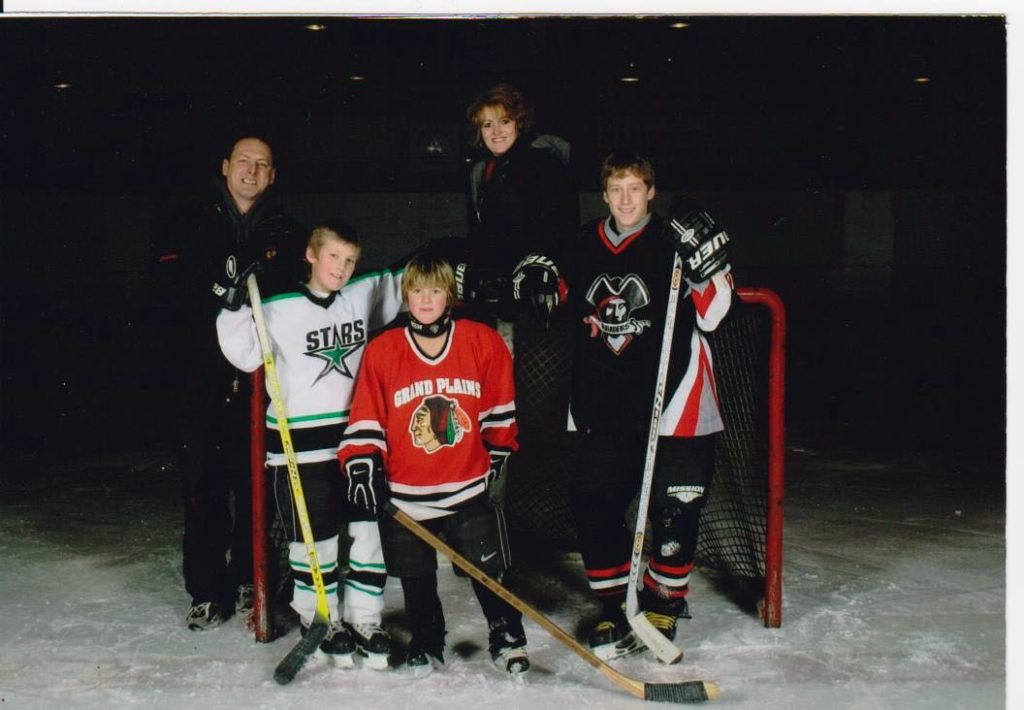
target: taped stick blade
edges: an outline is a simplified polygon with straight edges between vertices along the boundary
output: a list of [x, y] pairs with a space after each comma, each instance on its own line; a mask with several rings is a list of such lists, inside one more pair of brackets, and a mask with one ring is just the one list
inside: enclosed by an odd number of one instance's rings
[[696, 680], [677, 683], [646, 683], [644, 687], [645, 700], [690, 704], [700, 703], [720, 697], [721, 693], [717, 684], [713, 682]]
[[274, 680], [281, 685], [286, 685], [291, 682], [309, 658], [317, 649], [325, 637], [329, 628], [329, 625], [315, 619], [307, 632], [278, 665], [274, 672]]

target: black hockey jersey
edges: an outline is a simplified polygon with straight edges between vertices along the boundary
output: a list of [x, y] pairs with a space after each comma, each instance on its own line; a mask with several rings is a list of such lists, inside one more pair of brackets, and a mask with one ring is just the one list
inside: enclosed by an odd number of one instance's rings
[[[645, 228], [633, 234], [616, 247], [607, 237], [607, 218], [590, 222], [582, 229], [577, 242], [560, 263], [569, 285], [575, 350], [570, 409], [570, 429], [613, 432], [646, 431], [650, 421], [675, 251], [669, 242], [659, 237], [664, 221], [655, 215]], [[732, 281], [728, 266], [708, 280], [698, 283], [686, 281], [679, 299], [660, 432], [664, 436], [698, 436], [723, 430], [709, 345], [702, 333], [714, 330], [731, 307]]]

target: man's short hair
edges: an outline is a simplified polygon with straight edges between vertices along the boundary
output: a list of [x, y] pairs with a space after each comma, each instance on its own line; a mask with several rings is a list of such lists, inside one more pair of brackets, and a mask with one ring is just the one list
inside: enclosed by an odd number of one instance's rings
[[622, 176], [631, 173], [642, 179], [649, 189], [655, 185], [655, 172], [650, 160], [640, 153], [630, 150], [616, 150], [606, 156], [602, 163], [601, 170], [601, 182], [603, 190], [607, 188], [607, 183], [609, 179]]
[[517, 132], [521, 134], [529, 132], [533, 126], [533, 112], [529, 102], [518, 88], [510, 84], [502, 83], [491, 87], [475, 97], [467, 108], [466, 114], [468, 119], [477, 128], [474, 140], [475, 145], [481, 145], [480, 128], [482, 121], [481, 114], [486, 107], [499, 107], [503, 109], [506, 115], [516, 123]]
[[228, 146], [224, 158], [230, 160], [237, 145], [243, 141], [248, 140], [255, 140], [264, 144], [267, 148], [269, 152], [271, 160], [271, 165], [273, 165], [274, 159], [274, 155], [273, 148], [267, 139], [254, 134], [247, 134], [236, 137]]

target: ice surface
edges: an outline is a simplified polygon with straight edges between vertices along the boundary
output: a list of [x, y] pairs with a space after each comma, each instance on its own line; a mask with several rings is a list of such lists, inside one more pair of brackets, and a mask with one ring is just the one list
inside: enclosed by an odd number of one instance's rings
[[[409, 708], [636, 708], [653, 705], [632, 697], [529, 620], [527, 626], [533, 669], [522, 682], [503, 677], [488, 661], [484, 623], [467, 582], [441, 567], [441, 591], [449, 627], [448, 668], [419, 679], [406, 670], [338, 669], [315, 657], [287, 688], [274, 684], [271, 671], [297, 638], [295, 632], [270, 644], [258, 644], [237, 617], [218, 629], [200, 633], [187, 631], [183, 622], [188, 602], [180, 573], [180, 485], [158, 454], [132, 452], [68, 464], [63, 456], [38, 454], [7, 459], [0, 484], [0, 708], [269, 708], [294, 707]], [[687, 655], [682, 665], [667, 667], [641, 656], [615, 665], [620, 672], [643, 681], [674, 682], [695, 677], [719, 682], [724, 695], [709, 708], [1002, 708], [1005, 703], [1005, 509], [1002, 479], [938, 460], [842, 461], [799, 449], [789, 453], [786, 509], [783, 626], [771, 631], [719, 594], [705, 575], [695, 575], [690, 596], [694, 620], [681, 623], [680, 641]], [[568, 557], [531, 565], [522, 559], [517, 590], [563, 628], [579, 634], [596, 609], [587, 595], [578, 560]], [[399, 584], [388, 580], [386, 620], [399, 643], [406, 640]]]

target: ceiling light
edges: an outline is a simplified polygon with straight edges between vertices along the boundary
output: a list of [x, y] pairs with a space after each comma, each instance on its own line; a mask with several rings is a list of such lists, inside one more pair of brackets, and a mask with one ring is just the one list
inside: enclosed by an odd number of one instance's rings
[[636, 83], [640, 81], [639, 77], [633, 76], [620, 77], [620, 81], [624, 83]]
[[54, 84], [52, 87], [59, 91], [63, 91], [67, 89], [71, 88], [72, 85], [68, 82], [61, 81]]
[[690, 27], [689, 23], [683, 22], [675, 22], [670, 25], [670, 28], [677, 29], [684, 29]]
[[349, 80], [355, 82], [361, 82], [366, 80], [366, 77], [362, 75], [352, 75], [348, 77]]
[[318, 23], [311, 23], [304, 26], [304, 28], [310, 31], [322, 31], [326, 30], [326, 25]]
[[931, 81], [929, 77], [923, 76], [919, 77], [917, 77], [912, 80], [916, 83], [922, 84], [927, 83]]

